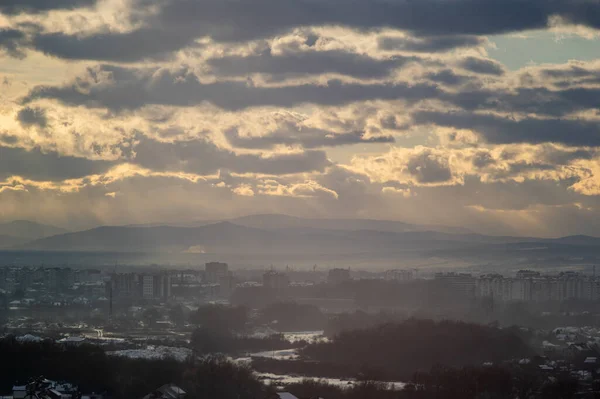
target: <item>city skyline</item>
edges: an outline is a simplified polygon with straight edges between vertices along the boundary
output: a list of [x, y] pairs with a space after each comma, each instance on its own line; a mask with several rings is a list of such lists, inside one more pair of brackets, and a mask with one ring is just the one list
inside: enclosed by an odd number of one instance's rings
[[0, 399], [359, 399], [600, 398], [600, 182], [600, 0], [0, 0], [0, 360]]

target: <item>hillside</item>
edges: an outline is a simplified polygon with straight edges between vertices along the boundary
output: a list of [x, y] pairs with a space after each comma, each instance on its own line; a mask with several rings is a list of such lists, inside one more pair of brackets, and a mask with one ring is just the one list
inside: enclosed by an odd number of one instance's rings
[[9, 248], [22, 244], [26, 243], [28, 240], [23, 238], [15, 237], [8, 235], [0, 234], [0, 249]]
[[62, 234], [67, 232], [67, 230], [53, 226], [41, 224], [25, 220], [16, 220], [10, 222], [0, 223], [0, 249], [7, 249], [24, 244], [30, 241], [58, 234]]
[[243, 248], [264, 244], [267, 240], [275, 240], [275, 234], [259, 231], [229, 223], [218, 223], [212, 225], [193, 228], [167, 226], [147, 227], [106, 226], [83, 231], [58, 235], [37, 240], [18, 247], [20, 249], [66, 251], [103, 251], [126, 252], [182, 252], [187, 251], [208, 252], [215, 251], [220, 252], [221, 249], [230, 247]]
[[468, 234], [473, 232], [465, 228], [436, 225], [419, 225], [396, 221], [379, 220], [369, 219], [325, 219], [303, 218], [278, 214], [261, 214], [259, 215], [251, 215], [228, 220], [231, 222], [240, 225], [263, 229], [274, 230], [296, 228], [306, 228], [330, 230], [368, 230], [399, 233], [405, 232], [428, 231], [432, 231], [455, 234]]
[[368, 370], [372, 374], [386, 378], [406, 378], [416, 371], [426, 371], [439, 364], [456, 367], [480, 365], [486, 362], [498, 363], [502, 361], [532, 356], [536, 353], [523, 339], [518, 329], [500, 329], [488, 326], [452, 321], [435, 322], [431, 320], [410, 319], [404, 322], [384, 324], [363, 329], [344, 331], [326, 342], [319, 342], [308, 345], [300, 351], [301, 361], [310, 365], [316, 362], [332, 367], [342, 365], [355, 370], [355, 374], [362, 373]]
[[386, 254], [410, 251], [453, 249], [473, 245], [474, 240], [471, 235], [457, 235], [434, 232], [405, 232], [399, 233], [369, 230], [330, 230], [311, 228], [281, 228], [274, 230], [243, 226], [228, 222], [221, 222], [205, 226], [193, 227], [157, 226], [153, 227], [107, 226], [80, 232], [62, 234], [37, 240], [18, 246], [17, 249], [63, 251], [161, 252], [184, 252], [228, 254], [234, 253], [291, 254], [328, 254], [371, 253], [375, 251]]
[[[600, 238], [585, 236], [573, 236], [551, 239], [530, 237], [488, 236], [474, 233], [458, 234], [435, 231], [384, 231], [409, 228], [398, 222], [364, 221], [359, 225], [358, 220], [319, 220], [288, 217], [259, 215], [240, 219], [235, 222], [216, 222], [194, 226], [105, 226], [79, 232], [61, 234], [26, 242], [20, 239], [8, 238], [0, 239], [4, 263], [11, 264], [31, 258], [35, 251], [44, 256], [44, 261], [66, 262], [88, 256], [87, 262], [113, 263], [125, 261], [135, 263], [201, 262], [219, 260], [231, 263], [257, 266], [273, 263], [291, 264], [309, 266], [316, 264], [336, 264], [351, 265], [367, 269], [374, 267], [407, 267], [411, 264], [452, 265], [483, 265], [493, 271], [492, 265], [510, 263], [515, 269], [540, 266], [549, 267], [573, 262], [585, 266], [595, 264], [600, 257]], [[115, 253], [108, 261], [100, 253]]]
[[8, 236], [21, 239], [31, 240], [38, 239], [68, 232], [68, 230], [49, 225], [42, 224], [25, 220], [17, 220], [5, 223], [0, 223], [0, 235]]

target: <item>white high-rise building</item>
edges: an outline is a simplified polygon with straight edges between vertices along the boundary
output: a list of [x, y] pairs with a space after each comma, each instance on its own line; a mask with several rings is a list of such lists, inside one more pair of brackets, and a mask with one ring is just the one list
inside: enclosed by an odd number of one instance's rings
[[152, 275], [144, 275], [142, 279], [142, 297], [145, 299], [154, 299], [154, 276]]

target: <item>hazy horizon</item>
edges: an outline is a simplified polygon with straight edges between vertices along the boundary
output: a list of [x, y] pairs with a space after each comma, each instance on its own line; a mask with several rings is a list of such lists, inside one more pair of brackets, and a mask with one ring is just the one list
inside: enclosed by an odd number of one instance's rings
[[600, 0], [0, 0], [0, 360], [0, 398], [176, 399], [384, 399], [577, 398], [600, 397], [600, 199]]
[[[161, 221], [142, 223], [108, 224], [94, 224], [87, 226], [74, 229], [69, 229], [62, 226], [40, 222], [36, 220], [20, 219], [16, 219], [0, 220], [0, 225], [11, 225], [17, 223], [31, 223], [43, 226], [56, 228], [64, 231], [59, 234], [81, 232], [102, 227], [152, 227], [169, 226], [185, 228], [189, 228], [226, 223], [240, 224], [240, 220], [258, 218], [288, 218], [302, 220], [327, 221], [335, 221], [380, 222], [411, 226], [418, 229], [414, 231], [444, 231], [450, 234], [471, 234], [495, 237], [509, 236], [527, 238], [546, 238], [551, 239], [578, 236], [587, 236], [600, 238], [600, 235], [586, 234], [552, 235], [548, 236], [542, 235], [536, 236], [532, 236], [518, 234], [509, 235], [503, 234], [487, 234], [458, 225], [424, 224], [411, 223], [401, 220], [354, 217], [304, 217], [291, 214], [275, 213], [252, 213], [231, 217], [208, 219]], [[372, 230], [376, 231], [376, 228], [361, 228], [356, 229]], [[261, 226], [252, 226], [255, 228], [261, 229]], [[274, 227], [267, 227], [270, 229]]]
[[249, 8], [235, 2], [204, 0], [66, 0], [55, 2], [25, 0], [1, 2], [0, 14], [0, 220], [27, 219], [75, 230], [101, 225], [120, 225], [226, 219], [251, 214], [277, 213], [320, 218], [360, 218], [403, 221], [410, 224], [460, 226], [482, 234], [556, 237], [579, 234], [600, 236], [600, 168], [598, 116], [599, 65], [596, 59], [600, 44], [594, 13], [598, 5], [592, 2], [442, 0], [406, 1], [356, 1], [347, 6], [336, 0], [285, 2], [261, 0]]

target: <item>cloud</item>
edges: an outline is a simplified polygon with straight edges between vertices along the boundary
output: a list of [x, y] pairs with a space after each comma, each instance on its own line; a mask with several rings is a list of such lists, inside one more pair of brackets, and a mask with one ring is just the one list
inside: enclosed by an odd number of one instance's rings
[[235, 193], [235, 194], [243, 196], [247, 196], [251, 197], [255, 195], [255, 193], [251, 185], [247, 184], [242, 184], [231, 191]]
[[36, 13], [45, 12], [53, 10], [67, 10], [82, 7], [88, 7], [94, 5], [97, 0], [54, 0], [50, 1], [44, 0], [3, 0], [0, 3], [0, 13], [9, 14]]
[[27, 150], [22, 148], [13, 148], [0, 146], [0, 178], [5, 178], [13, 176], [20, 176], [29, 179], [38, 180], [59, 181], [84, 177], [92, 174], [103, 173], [113, 166], [114, 162], [100, 161], [95, 161], [77, 157], [67, 156], [61, 156], [54, 152], [43, 153], [38, 149]]
[[[250, 2], [221, 0], [142, 0], [74, 1], [9, 0], [0, 4], [6, 28], [0, 29], [0, 51], [10, 63], [6, 71], [11, 93], [0, 98], [0, 191], [3, 215], [10, 217], [54, 217], [66, 224], [167, 221], [263, 212], [276, 212], [333, 217], [371, 217], [427, 223], [464, 225], [487, 232], [579, 232], [576, 224], [600, 219], [600, 142], [598, 128], [600, 68], [599, 62], [570, 62], [564, 65], [531, 65], [514, 72], [486, 57], [487, 35], [547, 28], [549, 17], [598, 28], [596, 1], [498, 0], [325, 0], [254, 0]], [[15, 103], [16, 93], [31, 90], [21, 105]], [[27, 63], [42, 60], [41, 68], [30, 70]], [[18, 61], [9, 57], [23, 57], [27, 51], [31, 60]], [[56, 84], [64, 75], [72, 81]], [[89, 61], [108, 61], [94, 67]]]
[[478, 151], [473, 157], [472, 161], [473, 165], [477, 168], [483, 168], [487, 166], [495, 163], [495, 161], [493, 157], [489, 152], [485, 151]]
[[421, 201], [425, 195], [431, 202], [434, 198], [446, 198], [450, 201], [454, 201], [464, 207], [478, 206], [487, 210], [525, 210], [539, 206], [553, 206], [568, 205], [578, 200], [576, 195], [567, 189], [572, 182], [568, 181], [558, 182], [554, 180], [528, 180], [521, 182], [512, 180], [484, 183], [476, 176], [466, 176], [462, 186], [445, 186], [423, 187], [418, 188]]
[[592, 71], [580, 65], [572, 63], [566, 68], [551, 68], [545, 67], [539, 69], [539, 73], [547, 78], [556, 79], [575, 79], [584, 77], [588, 77], [591, 75], [596, 75], [599, 71]]
[[526, 118], [518, 120], [489, 115], [460, 112], [449, 112], [445, 113], [433, 111], [420, 111], [413, 114], [413, 119], [416, 124], [434, 124], [440, 126], [472, 130], [481, 135], [487, 142], [495, 144], [522, 143], [559, 143], [571, 146], [589, 146], [593, 147], [600, 146], [600, 130], [596, 121], [557, 119], [544, 119]]
[[43, 128], [47, 126], [48, 122], [45, 111], [44, 109], [36, 107], [23, 107], [17, 114], [17, 119], [23, 127], [36, 126]]
[[[408, 31], [425, 38], [404, 44], [414, 51], [426, 51], [445, 50], [454, 46], [463, 46], [477, 43], [476, 35], [488, 35], [546, 28], [551, 17], [560, 16], [565, 23], [579, 24], [595, 28], [600, 26], [600, 20], [596, 17], [599, 5], [592, 0], [568, 1], [524, 0], [468, 0], [378, 1], [358, 0], [354, 1], [334, 0], [319, 2], [308, 0], [283, 1], [277, 0], [256, 0], [251, 3], [215, 0], [172, 0], [167, 2], [147, 0], [133, 2], [132, 8], [158, 8], [158, 12], [147, 18], [140, 28], [132, 32], [101, 32], [96, 40], [93, 35], [54, 35], [48, 43], [44, 34], [36, 41], [39, 48], [49, 53], [75, 58], [112, 60], [121, 59], [143, 59], [169, 50], [178, 51], [200, 37], [209, 37], [218, 42], [236, 42], [278, 36], [295, 28], [309, 26], [342, 26], [363, 31], [386, 28]], [[32, 9], [65, 7], [92, 4], [91, 0], [61, 0], [54, 7], [42, 1], [27, 0]], [[15, 0], [10, 0], [7, 10], [16, 10], [19, 3]], [[99, 44], [98, 55], [94, 56], [89, 48]], [[127, 56], [127, 50], [131, 50], [133, 55]]]
[[464, 165], [461, 165], [458, 159], [451, 159], [451, 152], [441, 149], [418, 146], [414, 148], [392, 148], [386, 153], [378, 155], [354, 157], [349, 168], [356, 173], [366, 174], [374, 182], [381, 183], [385, 186], [394, 186], [399, 184], [403, 188], [426, 185], [457, 185], [462, 184], [462, 179], [466, 172]]
[[193, 38], [175, 31], [165, 31], [154, 28], [143, 28], [129, 32], [118, 34], [109, 31], [84, 35], [66, 34], [61, 32], [49, 33], [39, 33], [34, 35], [31, 41], [31, 46], [37, 50], [49, 55], [61, 58], [75, 60], [97, 60], [123, 62], [132, 62], [147, 59], [165, 59], [172, 51], [189, 45], [193, 42]]
[[591, 160], [597, 157], [599, 153], [597, 149], [585, 148], [577, 148], [573, 149], [565, 148], [557, 148], [556, 146], [544, 145], [539, 145], [536, 149], [536, 158], [538, 158], [549, 164], [560, 165], [568, 164], [575, 160]]
[[275, 175], [280, 175], [314, 171], [321, 171], [330, 164], [324, 151], [306, 151], [298, 153], [282, 154], [276, 154], [269, 156], [263, 156], [251, 154], [237, 154], [232, 151], [218, 148], [215, 144], [202, 139], [169, 143], [140, 137], [133, 149], [135, 153], [132, 162], [152, 170], [178, 171], [204, 175], [213, 174], [222, 169], [237, 173], [253, 173]]
[[499, 76], [505, 74], [504, 67], [500, 63], [487, 59], [480, 58], [474, 57], [468, 57], [458, 63], [458, 65], [462, 68], [475, 73], [489, 75], [494, 75]]
[[458, 48], [484, 46], [487, 42], [485, 38], [476, 36], [460, 35], [452, 35], [450, 36], [428, 36], [416, 38], [412, 37], [405, 37], [383, 36], [378, 39], [378, 46], [381, 50], [390, 51], [428, 52], [429, 53], [442, 52]]
[[471, 77], [456, 74], [455, 72], [450, 69], [445, 69], [438, 72], [432, 72], [425, 75], [426, 78], [434, 82], [444, 84], [450, 86], [459, 86], [471, 81]]
[[336, 192], [321, 185], [317, 182], [311, 180], [303, 182], [287, 184], [282, 184], [274, 180], [266, 180], [257, 184], [257, 187], [261, 195], [274, 196], [284, 196], [300, 198], [308, 198], [324, 196], [330, 198], [337, 199], [338, 195]]
[[327, 105], [342, 105], [365, 100], [396, 100], [417, 101], [428, 98], [434, 98], [440, 96], [440, 91], [436, 86], [420, 83], [410, 85], [402, 82], [392, 83], [374, 83], [370, 84], [344, 83], [338, 80], [328, 80], [327, 85], [309, 84], [292, 85], [280, 87], [267, 87], [249, 86], [245, 82], [229, 81], [202, 83], [192, 71], [186, 68], [181, 68], [176, 70], [147, 68], [141, 69], [102, 65], [95, 68], [89, 68], [86, 75], [65, 86], [39, 86], [33, 89], [23, 101], [25, 103], [44, 98], [55, 99], [69, 105], [85, 105], [89, 107], [105, 107], [113, 110], [134, 109], [150, 104], [181, 106], [194, 106], [206, 102], [227, 110], [239, 110], [250, 107], [267, 106], [290, 107], [307, 103]]
[[226, 131], [225, 135], [230, 144], [234, 147], [252, 149], [263, 149], [272, 148], [278, 145], [288, 145], [286, 146], [300, 145], [304, 148], [330, 147], [357, 144], [384, 143], [391, 143], [396, 142], [392, 136], [374, 136], [368, 137], [365, 132], [352, 132], [341, 134], [334, 133], [316, 128], [308, 128], [288, 123], [287, 125], [272, 133], [261, 136], [251, 136], [242, 137], [237, 129], [233, 128]]
[[[412, 103], [437, 99], [466, 111], [491, 110], [496, 112], [519, 113], [559, 117], [590, 109], [597, 109], [600, 88], [586, 87], [554, 90], [544, 87], [511, 87], [509, 79], [497, 83], [493, 89], [481, 84], [475, 77], [459, 75], [448, 68], [422, 74], [425, 79], [411, 83], [389, 80], [375, 83], [345, 82], [333, 78], [324, 83], [300, 83], [277, 86], [250, 85], [245, 81], [220, 80], [203, 82], [189, 66], [174, 69], [164, 68], [121, 67], [112, 65], [98, 65], [87, 69], [85, 74], [62, 86], [37, 86], [22, 100], [25, 104], [40, 99], [56, 99], [67, 105], [79, 106], [84, 105], [91, 108], [107, 108], [114, 111], [133, 110], [149, 105], [163, 105], [179, 107], [190, 107], [208, 103], [227, 110], [236, 111], [253, 107], [272, 106], [286, 108], [307, 104], [315, 104], [327, 106], [340, 106], [352, 103], [374, 100], [402, 100]], [[451, 89], [461, 86], [460, 90], [442, 90], [440, 83]]]
[[488, 110], [496, 112], [503, 112], [525, 114], [535, 114], [541, 116], [551, 116], [558, 117], [567, 116], [582, 111], [596, 109], [598, 105], [598, 96], [600, 96], [600, 88], [592, 87], [577, 87], [557, 90], [542, 86], [534, 87], [511, 87], [505, 81], [494, 88], [480, 87], [468, 87], [454, 93], [444, 92], [440, 93], [440, 99], [465, 110]]
[[270, 75], [270, 79], [280, 79], [291, 77], [307, 75], [334, 74], [346, 75], [362, 79], [378, 79], [388, 77], [394, 69], [399, 68], [410, 62], [421, 61], [416, 57], [405, 57], [399, 56], [383, 59], [376, 59], [363, 54], [358, 54], [342, 50], [329, 50], [325, 51], [306, 51], [290, 52], [279, 55], [273, 55], [269, 50], [258, 55], [240, 56], [230, 56], [208, 59], [207, 63], [213, 73], [219, 76], [243, 76], [249, 74], [258, 73]]
[[25, 54], [23, 46], [26, 37], [24, 33], [18, 30], [12, 29], [0, 29], [0, 50], [2, 50], [12, 57], [20, 59], [24, 58]]
[[409, 174], [413, 176], [420, 183], [438, 183], [450, 181], [452, 178], [452, 172], [448, 164], [448, 160], [438, 154], [435, 154], [430, 151], [424, 151], [412, 156], [408, 161], [406, 165], [406, 168]]
[[596, 61], [591, 61], [585, 62], [572, 60], [564, 64], [549, 64], [525, 68], [520, 72], [519, 76], [520, 84], [526, 87], [542, 87], [563, 89], [576, 88], [593, 88], [600, 83], [600, 64]]

